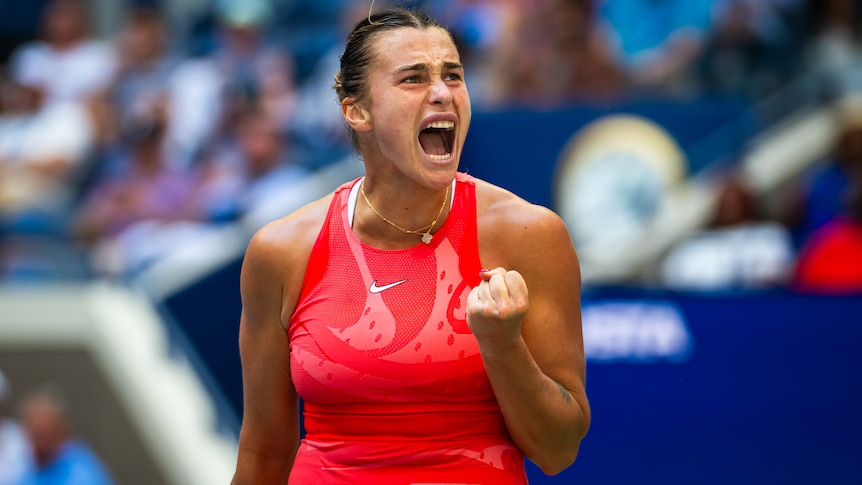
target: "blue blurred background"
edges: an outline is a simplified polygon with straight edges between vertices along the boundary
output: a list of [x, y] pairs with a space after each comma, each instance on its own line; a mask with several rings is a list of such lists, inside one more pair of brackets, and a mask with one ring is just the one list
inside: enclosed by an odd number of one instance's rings
[[[466, 66], [474, 114], [460, 168], [558, 212], [568, 225], [582, 262], [584, 336], [594, 420], [576, 464], [555, 478], [529, 467], [531, 484], [862, 483], [862, 352], [862, 86], [862, 1], [848, 0], [428, 0], [396, 3], [425, 9], [453, 31]], [[256, 229], [361, 174], [362, 166], [350, 147], [331, 85], [346, 34], [369, 9], [368, 0], [0, 0], [0, 377], [0, 423], [26, 443], [22, 404], [31, 393], [48, 385], [60, 394], [73, 435], [92, 450], [118, 484], [208, 484], [229, 482], [242, 410], [242, 386], [238, 353], [239, 271], [245, 246]], [[15, 461], [0, 441], [0, 485]]]

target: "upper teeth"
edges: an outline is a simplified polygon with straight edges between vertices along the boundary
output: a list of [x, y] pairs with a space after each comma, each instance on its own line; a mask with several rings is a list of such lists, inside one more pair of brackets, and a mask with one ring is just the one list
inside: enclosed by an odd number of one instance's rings
[[426, 129], [430, 128], [450, 130], [454, 129], [455, 123], [452, 121], [435, 121], [426, 126]]

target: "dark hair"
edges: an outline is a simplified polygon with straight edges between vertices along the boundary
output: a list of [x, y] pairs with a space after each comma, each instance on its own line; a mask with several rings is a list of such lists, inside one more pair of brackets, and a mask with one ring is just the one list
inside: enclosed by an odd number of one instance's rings
[[[373, 49], [373, 42], [379, 34], [401, 28], [413, 28], [417, 29], [438, 28], [444, 31], [454, 43], [454, 39], [451, 33], [434, 19], [421, 11], [397, 8], [380, 11], [372, 14], [358, 22], [348, 37], [343, 54], [340, 58], [340, 70], [335, 76], [334, 88], [340, 102], [349, 96], [358, 100], [365, 97], [368, 92], [367, 76], [368, 68], [375, 58], [376, 54]], [[358, 149], [358, 142], [356, 134], [352, 129], [348, 128], [354, 148]]]

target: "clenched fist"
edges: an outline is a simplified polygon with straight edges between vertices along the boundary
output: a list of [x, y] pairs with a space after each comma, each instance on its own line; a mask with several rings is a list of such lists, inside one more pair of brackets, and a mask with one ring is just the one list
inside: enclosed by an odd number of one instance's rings
[[523, 276], [516, 271], [498, 267], [492, 270], [483, 270], [480, 274], [482, 280], [478, 286], [472, 289], [468, 297], [466, 310], [468, 326], [475, 336], [481, 347], [505, 347], [517, 341], [521, 336], [522, 321], [529, 308], [528, 290]]

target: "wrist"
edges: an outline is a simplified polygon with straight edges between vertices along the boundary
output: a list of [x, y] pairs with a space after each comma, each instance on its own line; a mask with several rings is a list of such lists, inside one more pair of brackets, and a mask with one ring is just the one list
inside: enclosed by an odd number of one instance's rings
[[479, 342], [480, 353], [486, 364], [492, 364], [502, 361], [511, 361], [512, 357], [521, 352], [526, 351], [526, 345], [520, 334], [512, 339], [498, 339], [482, 341]]

